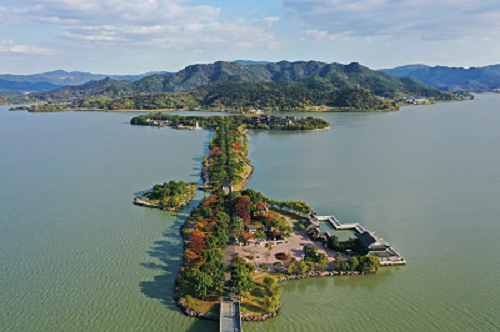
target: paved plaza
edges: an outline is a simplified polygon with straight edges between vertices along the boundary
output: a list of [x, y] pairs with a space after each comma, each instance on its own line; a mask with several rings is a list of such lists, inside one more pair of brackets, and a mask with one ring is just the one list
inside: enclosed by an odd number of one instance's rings
[[[260, 263], [268, 263], [270, 267], [269, 271], [274, 271], [273, 263], [279, 261], [275, 256], [276, 253], [284, 252], [284, 253], [289, 254], [299, 260], [303, 260], [303, 246], [315, 246], [319, 248], [318, 253], [325, 253], [329, 260], [329, 264], [328, 268], [334, 268], [334, 262], [337, 252], [325, 247], [323, 243], [311, 240], [309, 236], [304, 231], [299, 231], [294, 233], [287, 243], [275, 245], [269, 256], [268, 253], [268, 248], [265, 248], [264, 244], [256, 245], [255, 243], [248, 246], [236, 246], [234, 249], [238, 255], [244, 257], [259, 269]], [[250, 260], [246, 257], [250, 255], [256, 256], [254, 260]], [[343, 259], [348, 259], [348, 256], [342, 255]]]

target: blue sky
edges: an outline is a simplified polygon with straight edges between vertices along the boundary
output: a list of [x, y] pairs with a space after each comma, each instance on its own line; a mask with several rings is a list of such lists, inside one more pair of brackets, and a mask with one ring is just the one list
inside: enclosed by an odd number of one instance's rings
[[277, 61], [315, 60], [346, 63], [355, 61], [375, 69], [415, 63], [469, 67], [500, 63], [500, 2], [493, 0], [271, 0], [264, 1], [179, 0], [0, 0], [0, 73], [28, 74], [59, 69], [111, 74], [132, 74], [156, 70], [177, 71], [189, 64], [241, 59]]

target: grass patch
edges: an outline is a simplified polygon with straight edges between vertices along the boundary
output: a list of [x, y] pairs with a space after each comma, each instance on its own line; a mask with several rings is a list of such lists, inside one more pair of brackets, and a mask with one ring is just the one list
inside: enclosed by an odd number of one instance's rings
[[293, 228], [294, 231], [298, 231], [302, 230], [301, 227], [308, 219], [302, 215], [299, 214], [295, 212], [281, 210], [274, 207], [270, 207], [270, 210], [284, 216], [288, 217], [289, 219], [292, 223], [294, 227]]
[[255, 287], [250, 293], [246, 293], [244, 298], [242, 296], [240, 304], [242, 313], [250, 313], [256, 315], [262, 315], [269, 312], [265, 301], [266, 296], [264, 284], [262, 282], [264, 278], [267, 273], [259, 272], [252, 275], [253, 278], [256, 283]]
[[[203, 300], [198, 298], [197, 297], [195, 292], [188, 281], [184, 279], [184, 272], [181, 272], [182, 276], [179, 281], [179, 288], [181, 295], [181, 297], [185, 299], [187, 295], [192, 296], [195, 301], [199, 303], [198, 311], [205, 312], [220, 313], [220, 299], [219, 294], [210, 294], [206, 296]], [[191, 266], [199, 266], [202, 264], [198, 262], [198, 263], [185, 264]], [[195, 308], [189, 308], [193, 310]]]
[[[243, 172], [237, 174], [243, 178], [243, 183], [246, 179], [246, 177], [249, 173], [251, 169], [246, 163], [243, 168]], [[233, 191], [240, 191], [244, 189], [244, 188], [242, 185], [242, 183], [237, 183], [232, 187], [233, 189]]]

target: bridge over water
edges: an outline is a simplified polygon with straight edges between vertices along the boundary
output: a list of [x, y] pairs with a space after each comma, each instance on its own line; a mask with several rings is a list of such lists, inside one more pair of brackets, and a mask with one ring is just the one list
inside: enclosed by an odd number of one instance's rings
[[221, 298], [220, 321], [220, 332], [241, 332], [241, 322], [240, 305], [239, 300], [229, 297], [223, 296]]

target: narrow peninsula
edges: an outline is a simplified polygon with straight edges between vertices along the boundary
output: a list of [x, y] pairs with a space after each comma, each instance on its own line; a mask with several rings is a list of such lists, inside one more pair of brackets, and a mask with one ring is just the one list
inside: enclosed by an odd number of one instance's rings
[[[241, 331], [241, 320], [258, 321], [276, 316], [280, 308], [281, 282], [292, 279], [327, 276], [362, 275], [375, 272], [383, 265], [401, 265], [406, 263], [405, 259], [382, 239], [357, 224], [342, 225], [334, 216], [319, 217], [308, 204], [299, 200], [281, 201], [266, 196], [261, 193], [246, 187], [254, 169], [248, 156], [248, 130], [308, 130], [329, 129], [331, 124], [322, 119], [311, 117], [306, 118], [234, 115], [228, 116], [184, 116], [153, 113], [132, 118], [131, 124], [194, 130], [199, 129], [213, 130], [214, 134], [209, 144], [210, 151], [204, 159], [201, 174], [203, 185], [189, 184], [173, 181], [158, 185], [135, 200], [135, 204], [160, 206], [169, 210], [187, 202], [189, 198], [194, 196], [194, 190], [203, 190], [206, 194], [200, 204], [192, 209], [180, 231], [184, 241], [184, 259], [176, 280], [174, 297], [178, 306], [189, 316], [220, 321], [222, 331]], [[332, 232], [321, 232], [320, 223], [330, 223]]]

